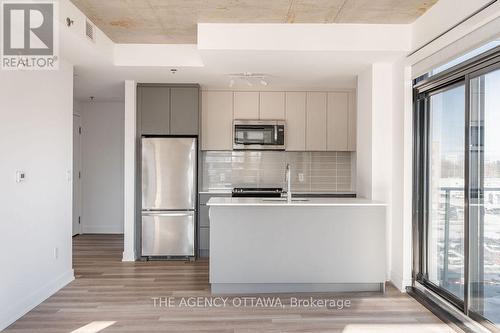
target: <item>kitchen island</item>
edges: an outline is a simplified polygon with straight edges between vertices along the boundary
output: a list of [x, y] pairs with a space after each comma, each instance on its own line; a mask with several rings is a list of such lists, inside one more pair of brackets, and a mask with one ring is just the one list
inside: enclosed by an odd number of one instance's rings
[[385, 221], [386, 207], [384, 203], [358, 198], [295, 198], [290, 202], [283, 198], [236, 198], [218, 197], [209, 199], [210, 233], [210, 280], [212, 293], [219, 294], [302, 292], [378, 291], [383, 290], [386, 277], [386, 239]]

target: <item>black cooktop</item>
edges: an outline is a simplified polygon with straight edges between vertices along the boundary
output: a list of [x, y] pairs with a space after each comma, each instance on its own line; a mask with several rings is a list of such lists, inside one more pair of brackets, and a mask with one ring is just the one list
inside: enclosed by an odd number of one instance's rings
[[283, 194], [283, 189], [281, 188], [273, 187], [251, 188], [250, 187], [246, 188], [238, 187], [240, 188], [234, 188], [232, 192], [232, 197], [279, 197]]

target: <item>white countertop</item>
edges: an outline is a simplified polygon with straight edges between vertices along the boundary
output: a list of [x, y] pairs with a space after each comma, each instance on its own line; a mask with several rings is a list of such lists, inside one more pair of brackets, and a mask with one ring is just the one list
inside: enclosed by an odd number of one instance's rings
[[243, 198], [221, 197], [212, 197], [207, 203], [208, 206], [282, 206], [301, 206], [299, 207], [308, 206], [386, 206], [385, 203], [362, 198], [303, 198], [305, 199], [295, 198], [290, 204], [283, 198]]
[[[308, 195], [355, 195], [356, 193], [357, 192], [349, 191], [293, 191], [293, 195], [296, 196], [300, 196], [301, 194]], [[218, 189], [214, 189], [212, 190], [204, 190], [199, 192], [199, 194], [213, 194], [215, 195], [226, 194], [230, 195], [232, 192], [232, 190]]]

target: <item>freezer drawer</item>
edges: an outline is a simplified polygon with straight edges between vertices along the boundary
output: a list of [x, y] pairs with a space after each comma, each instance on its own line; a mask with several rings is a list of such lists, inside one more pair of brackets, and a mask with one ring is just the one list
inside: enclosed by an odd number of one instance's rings
[[169, 211], [167, 212], [155, 212], [153, 213], [143, 212], [142, 217], [142, 256], [194, 256], [194, 241], [195, 211]]

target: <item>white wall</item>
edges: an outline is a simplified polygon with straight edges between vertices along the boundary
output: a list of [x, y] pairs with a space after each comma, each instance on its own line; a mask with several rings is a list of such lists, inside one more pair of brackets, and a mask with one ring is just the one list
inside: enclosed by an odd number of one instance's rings
[[197, 44], [199, 50], [276, 50], [289, 51], [293, 50], [312, 51], [328, 50], [347, 51], [377, 51], [388, 52], [393, 51], [397, 52], [410, 50], [411, 42], [412, 26], [408, 24], [334, 24], [266, 23], [253, 24], [237, 23], [198, 23]]
[[81, 104], [82, 134], [82, 225], [83, 233], [123, 233], [124, 159], [124, 103], [118, 102], [86, 102]]
[[384, 63], [377, 63], [358, 75], [358, 83], [357, 150], [356, 154], [357, 160], [357, 192], [360, 197], [364, 197], [385, 202], [388, 206], [386, 214], [387, 220], [386, 227], [387, 257], [387, 276], [390, 276], [391, 265], [392, 239], [391, 235], [393, 206], [392, 201], [392, 145], [393, 141], [392, 132], [393, 102], [393, 78], [392, 74], [393, 68], [392, 64]]
[[390, 279], [396, 287], [403, 291], [405, 287], [411, 285], [412, 241], [411, 235], [412, 231], [412, 159], [412, 91], [411, 70], [410, 66], [406, 65], [405, 60], [401, 60], [393, 65], [393, 94], [392, 104], [393, 111], [392, 124], [392, 219], [389, 223], [391, 230], [391, 260]]
[[125, 108], [124, 129], [125, 133], [124, 150], [124, 236], [124, 244], [123, 261], [134, 261], [136, 257], [135, 235], [136, 225], [136, 193], [135, 189], [136, 183], [135, 170], [136, 164], [137, 125], [136, 114], [136, 82], [131, 80], [127, 80], [124, 85], [125, 95]]
[[357, 124], [356, 169], [356, 189], [358, 196], [372, 199], [372, 87], [373, 81], [372, 68], [371, 67], [358, 75], [357, 84]]
[[[73, 67], [61, 62], [59, 71], [2, 71], [0, 75], [0, 190], [0, 266], [2, 267], [0, 277], [0, 330], [16, 320], [73, 279], [71, 244], [72, 216], [72, 184], [71, 180], [72, 156]], [[26, 180], [21, 183], [16, 183], [16, 170], [26, 171]]]

